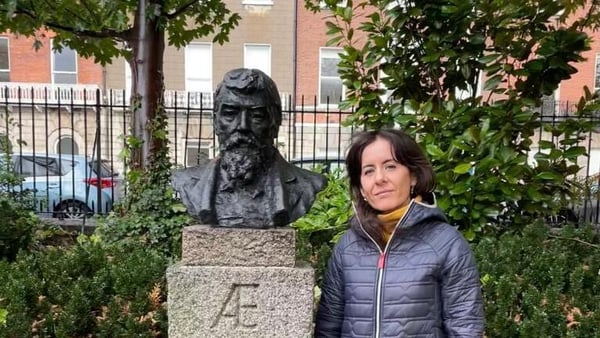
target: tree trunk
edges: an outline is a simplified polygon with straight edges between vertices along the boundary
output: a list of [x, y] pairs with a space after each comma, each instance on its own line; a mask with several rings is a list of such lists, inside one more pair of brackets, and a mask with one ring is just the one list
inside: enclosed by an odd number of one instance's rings
[[132, 50], [132, 59], [130, 63], [132, 74], [132, 104], [133, 108], [132, 121], [132, 134], [141, 142], [141, 146], [131, 148], [131, 170], [142, 170], [148, 168], [152, 152], [166, 146], [165, 142], [152, 136], [151, 125], [154, 120], [158, 111], [164, 103], [164, 94], [163, 59], [165, 47], [165, 34], [157, 20], [158, 16], [153, 15], [154, 8], [161, 8], [162, 4], [160, 0], [140, 0], [137, 12], [134, 21], [133, 34], [130, 43]]

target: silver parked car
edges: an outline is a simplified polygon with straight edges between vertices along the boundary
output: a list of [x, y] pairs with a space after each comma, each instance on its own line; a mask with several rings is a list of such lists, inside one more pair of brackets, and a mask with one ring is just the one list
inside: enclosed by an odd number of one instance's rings
[[23, 177], [23, 181], [18, 188], [22, 191], [30, 191], [34, 193], [36, 200], [36, 208], [38, 212], [48, 214], [60, 218], [80, 218], [97, 213], [105, 213], [111, 210], [115, 202], [120, 198], [123, 181], [121, 177], [111, 169], [106, 161], [98, 161], [81, 155], [61, 154], [45, 154], [41, 153], [25, 154], [17, 153], [12, 155], [14, 172]]

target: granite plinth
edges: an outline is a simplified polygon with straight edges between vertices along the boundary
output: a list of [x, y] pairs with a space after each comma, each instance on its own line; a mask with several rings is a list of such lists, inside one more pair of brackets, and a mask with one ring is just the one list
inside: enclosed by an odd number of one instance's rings
[[293, 267], [295, 263], [295, 230], [288, 227], [283, 228], [261, 229], [231, 228], [222, 228], [205, 225], [195, 225], [184, 228], [182, 236], [182, 263], [186, 265], [233, 266], [274, 266]]
[[212, 227], [205, 225], [195, 225], [184, 228], [182, 242], [182, 261], [168, 268], [167, 272], [168, 294], [169, 338], [263, 338], [267, 337], [290, 338], [306, 338], [312, 336], [314, 297], [314, 271], [311, 266], [298, 264], [295, 260], [295, 230], [291, 228], [257, 229]]

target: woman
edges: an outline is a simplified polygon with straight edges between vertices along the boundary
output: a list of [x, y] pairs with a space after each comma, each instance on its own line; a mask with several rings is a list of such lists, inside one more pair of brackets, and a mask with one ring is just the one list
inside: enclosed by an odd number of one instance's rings
[[350, 228], [335, 246], [322, 286], [322, 293], [316, 321], [315, 337], [482, 337], [484, 328], [483, 305], [476, 263], [468, 244], [459, 232], [447, 223], [445, 216], [436, 205], [432, 191], [435, 185], [433, 169], [418, 144], [404, 132], [391, 129], [364, 132], [356, 136], [348, 152], [346, 163], [355, 215], [350, 222]]

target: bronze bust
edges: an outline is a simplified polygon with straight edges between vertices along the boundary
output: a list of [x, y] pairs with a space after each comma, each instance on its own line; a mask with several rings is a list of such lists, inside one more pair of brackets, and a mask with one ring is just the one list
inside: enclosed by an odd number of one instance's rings
[[326, 180], [324, 176], [292, 165], [285, 160], [274, 145], [282, 119], [281, 101], [278, 90], [272, 79], [260, 70], [240, 68], [228, 71], [214, 93], [214, 127], [219, 143], [219, 156], [208, 163], [177, 171], [173, 174], [173, 184], [190, 214], [205, 224], [222, 227], [253, 228], [268, 228], [284, 226], [294, 221], [306, 213], [314, 201], [316, 194], [326, 186]]

